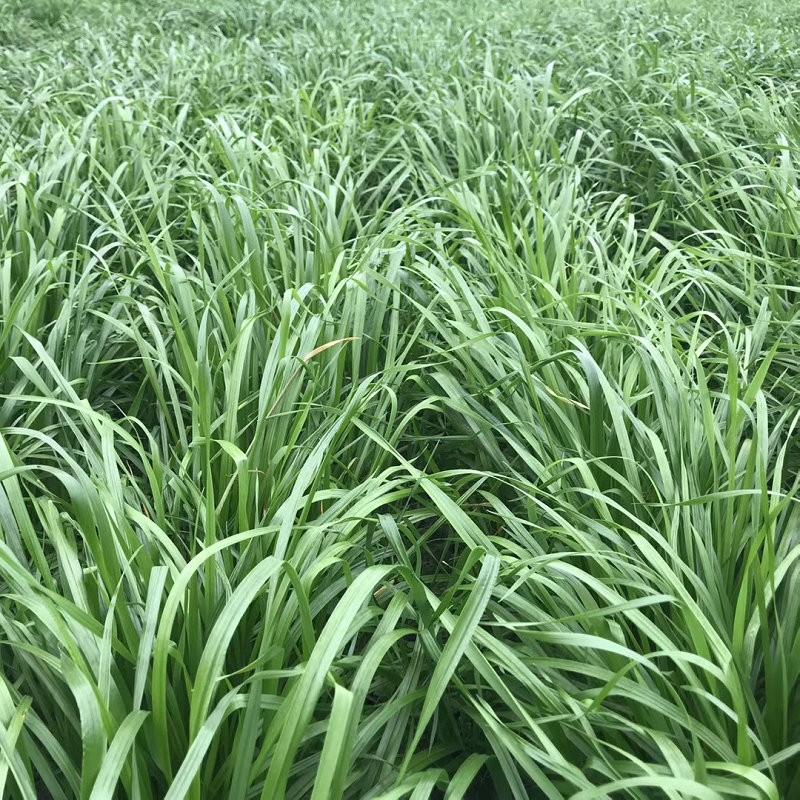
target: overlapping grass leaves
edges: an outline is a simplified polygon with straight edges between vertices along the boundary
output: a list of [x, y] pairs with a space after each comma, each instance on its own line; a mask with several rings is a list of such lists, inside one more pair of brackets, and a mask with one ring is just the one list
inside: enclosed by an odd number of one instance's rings
[[160, 4], [2, 4], [0, 216], [0, 794], [14, 798], [513, 798], [784, 798], [800, 793], [800, 519], [797, 501], [798, 350], [796, 104], [797, 16], [787, 3], [715, 11], [573, 4], [545, 11], [520, 0], [490, 11], [470, 2], [386, 5], [198, 4], [175, 10]]

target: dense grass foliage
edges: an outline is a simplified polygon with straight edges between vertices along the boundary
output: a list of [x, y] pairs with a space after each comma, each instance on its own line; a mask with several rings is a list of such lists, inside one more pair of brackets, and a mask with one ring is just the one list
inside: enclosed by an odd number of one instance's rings
[[734, 798], [800, 798], [800, 288], [800, 13], [779, 0], [711, 4], [430, 0], [236, 1], [0, 0], [0, 797], [63, 800], [279, 800]]

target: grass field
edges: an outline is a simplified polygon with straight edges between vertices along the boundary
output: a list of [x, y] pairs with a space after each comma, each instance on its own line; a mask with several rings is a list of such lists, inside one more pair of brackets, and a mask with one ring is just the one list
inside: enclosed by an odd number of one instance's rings
[[0, 797], [12, 800], [423, 800], [800, 799], [800, 14], [793, 2], [448, 0], [219, 0], [0, 0]]

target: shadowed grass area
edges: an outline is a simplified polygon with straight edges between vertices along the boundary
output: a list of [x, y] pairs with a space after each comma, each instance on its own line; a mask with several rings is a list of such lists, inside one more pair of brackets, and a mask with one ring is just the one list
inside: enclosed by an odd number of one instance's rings
[[799, 14], [792, 3], [569, 2], [557, 8], [523, 0], [488, 6], [477, 2], [199, 2], [0, 0], [0, 796], [15, 800], [228, 800], [689, 799], [800, 797], [800, 355]]

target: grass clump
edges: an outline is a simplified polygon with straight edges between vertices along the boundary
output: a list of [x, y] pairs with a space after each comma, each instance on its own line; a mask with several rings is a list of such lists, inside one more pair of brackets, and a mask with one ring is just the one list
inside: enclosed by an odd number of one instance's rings
[[398, 3], [116, 3], [24, 4], [0, 1], [0, 662], [0, 795], [17, 799], [396, 799], [792, 798], [800, 795], [800, 449], [800, 304], [796, 267], [800, 204], [796, 145], [800, 16], [782, 0], [754, 4], [568, 3], [557, 9], [517, 0], [490, 9], [471, 0]]

